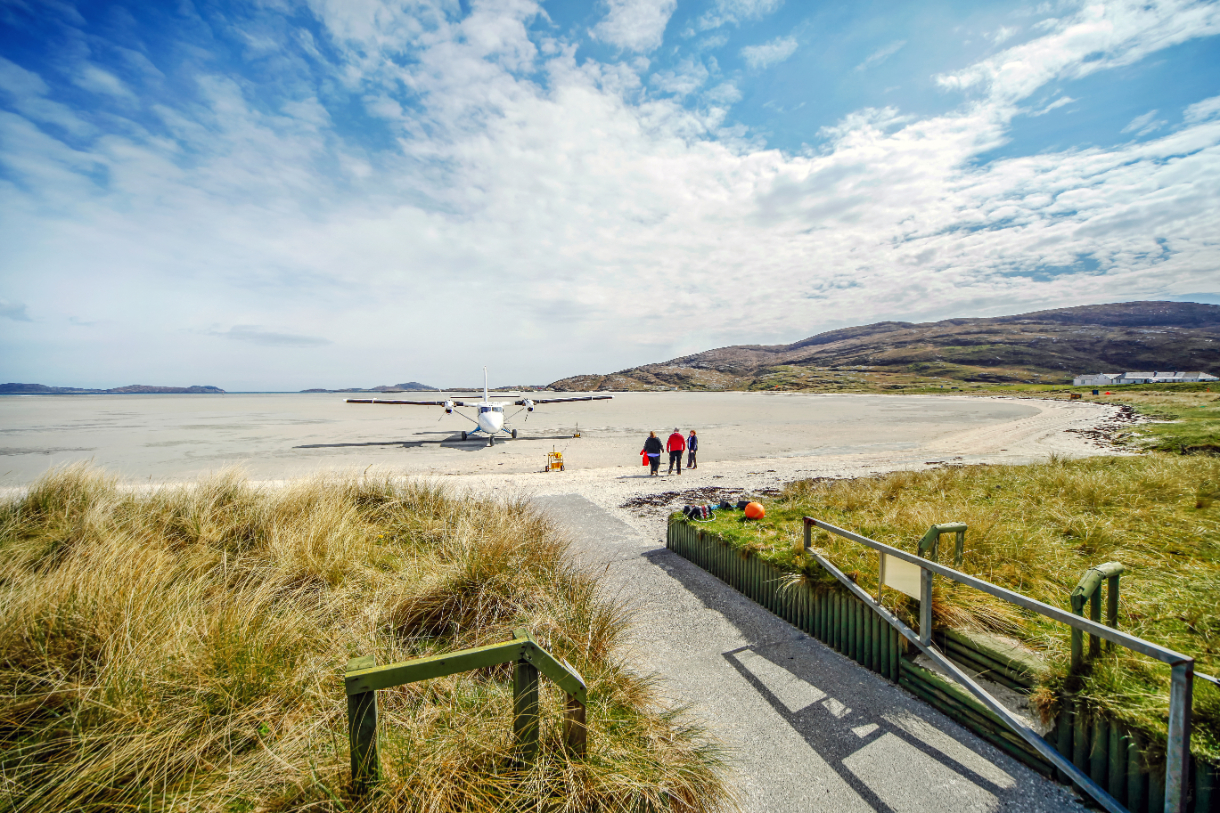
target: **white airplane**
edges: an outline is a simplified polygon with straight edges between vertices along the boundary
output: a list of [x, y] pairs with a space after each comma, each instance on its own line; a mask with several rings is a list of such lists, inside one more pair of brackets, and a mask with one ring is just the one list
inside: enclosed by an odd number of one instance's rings
[[487, 437], [489, 446], [493, 445], [496, 434], [503, 433], [515, 439], [518, 430], [505, 428], [504, 405], [493, 403], [492, 398], [515, 399], [512, 404], [524, 408], [527, 413], [532, 413], [536, 405], [549, 403], [606, 400], [612, 399], [613, 395], [595, 395], [559, 398], [531, 398], [512, 395], [490, 395], [488, 387], [487, 370], [484, 366], [485, 383], [482, 400], [466, 400], [421, 401], [370, 399], [346, 399], [346, 403], [395, 405], [442, 406], [446, 414], [454, 414], [458, 408], [467, 407], [477, 409], [477, 417], [473, 418], [460, 412], [458, 414], [477, 425], [471, 432], [461, 431], [461, 440], [466, 441], [471, 434], [484, 433]]

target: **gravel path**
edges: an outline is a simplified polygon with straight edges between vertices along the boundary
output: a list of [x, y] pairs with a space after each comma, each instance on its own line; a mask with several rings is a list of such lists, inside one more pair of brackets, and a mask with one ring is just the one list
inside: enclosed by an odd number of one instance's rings
[[536, 502], [571, 532], [577, 559], [603, 573], [606, 585], [634, 609], [633, 655], [664, 678], [663, 690], [673, 699], [687, 704], [729, 748], [742, 810], [757, 813], [806, 810], [911, 812], [992, 811], [1084, 811], [1067, 788], [1045, 779], [995, 749], [922, 702], [794, 628], [664, 547], [664, 525], [653, 520], [651, 533], [641, 531], [579, 494], [536, 496]]

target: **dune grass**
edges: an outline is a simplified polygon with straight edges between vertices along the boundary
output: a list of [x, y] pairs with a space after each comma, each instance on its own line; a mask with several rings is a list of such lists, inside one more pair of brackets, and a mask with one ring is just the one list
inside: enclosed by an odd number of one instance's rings
[[[683, 713], [661, 701], [650, 678], [625, 663], [621, 651], [627, 620], [622, 608], [599, 593], [597, 580], [567, 563], [563, 535], [524, 500], [474, 500], [429, 484], [367, 477], [321, 479], [260, 491], [233, 472], [185, 487], [134, 492], [99, 471], [76, 467], [52, 472], [0, 510], [0, 804], [6, 810], [390, 811], [702, 811], [731, 806], [719, 747]], [[375, 654], [379, 663], [507, 640], [516, 626], [527, 626], [542, 645], [576, 665], [589, 683], [589, 757], [570, 761], [560, 745], [562, 693], [542, 681], [542, 755], [532, 767], [516, 765], [511, 738], [511, 671], [505, 666], [380, 692], [383, 783], [367, 800], [350, 797], [343, 667], [353, 655]]]
[[[794, 574], [794, 578], [832, 589], [834, 581], [816, 562], [802, 554], [802, 515], [810, 515], [909, 551], [934, 522], [962, 521], [968, 524], [964, 571], [1067, 610], [1070, 592], [1088, 567], [1112, 560], [1127, 567], [1121, 583], [1120, 628], [1196, 658], [1197, 671], [1220, 675], [1220, 459], [1209, 456], [1152, 455], [1051, 461], [1037, 465], [956, 467], [839, 481], [801, 481], [789, 485], [777, 498], [765, 501], [768, 516], [761, 522], [746, 521], [740, 512], [724, 511], [703, 527]], [[1047, 665], [1034, 700], [1048, 716], [1065, 690], [1081, 693], [1088, 708], [1106, 713], [1163, 738], [1168, 712], [1168, 668], [1121, 648], [1101, 658], [1084, 677], [1069, 676], [1069, 628], [964, 586], [939, 581], [933, 598], [935, 625], [1013, 636], [1044, 655]], [[877, 561], [875, 551], [819, 530], [812, 544], [871, 593], [876, 591]], [[1220, 761], [1220, 691], [1196, 680], [1194, 751]], [[886, 591], [888, 604], [913, 624], [917, 603], [893, 591]], [[951, 552], [951, 536], [940, 545]]]

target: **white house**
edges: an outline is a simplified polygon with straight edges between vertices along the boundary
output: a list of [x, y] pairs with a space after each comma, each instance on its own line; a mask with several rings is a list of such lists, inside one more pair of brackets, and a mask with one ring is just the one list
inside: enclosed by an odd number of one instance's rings
[[1156, 379], [1159, 373], [1152, 371], [1139, 371], [1135, 372], [1126, 372], [1121, 374], [1115, 384], [1142, 384], [1153, 383]]
[[1116, 374], [1096, 373], [1098, 374], [1076, 376], [1073, 381], [1073, 386], [1110, 386], [1116, 384], [1121, 374]]
[[1149, 371], [1135, 371], [1122, 373], [1108, 373], [1087, 374], [1075, 377], [1073, 381], [1073, 386], [1092, 386], [1099, 387], [1132, 384], [1163, 383], [1192, 383], [1216, 381], [1220, 378], [1203, 372]]

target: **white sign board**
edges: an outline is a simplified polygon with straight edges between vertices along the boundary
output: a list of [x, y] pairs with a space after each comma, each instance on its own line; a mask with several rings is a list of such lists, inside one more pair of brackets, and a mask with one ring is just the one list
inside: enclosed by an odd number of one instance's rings
[[884, 584], [905, 594], [917, 600], [921, 600], [921, 576], [923, 568], [919, 566], [885, 553], [884, 558]]

